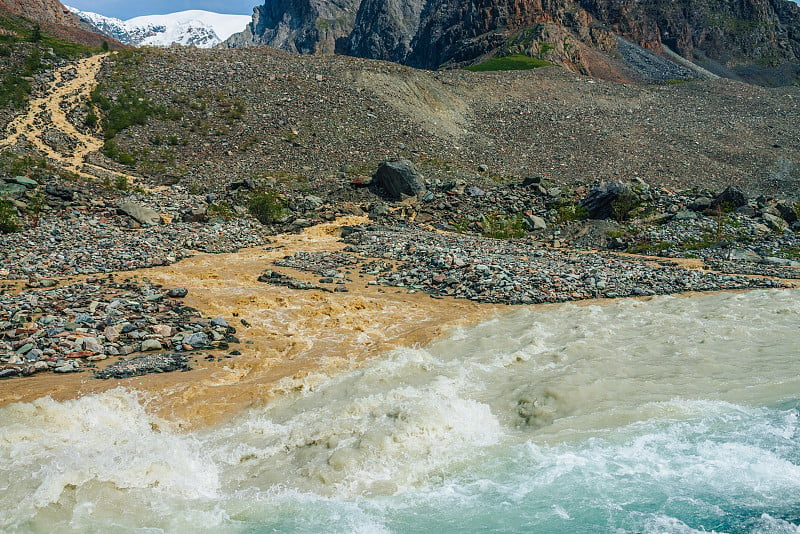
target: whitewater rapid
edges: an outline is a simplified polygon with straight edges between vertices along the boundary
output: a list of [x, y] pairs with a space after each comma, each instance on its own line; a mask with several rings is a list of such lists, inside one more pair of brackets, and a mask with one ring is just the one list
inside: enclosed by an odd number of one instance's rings
[[312, 375], [282, 382], [279, 397], [220, 426], [185, 433], [153, 415], [148, 405], [160, 401], [121, 388], [61, 403], [46, 399], [0, 408], [0, 532], [800, 532], [800, 291], [784, 290], [619, 301], [603, 305], [563, 305], [510, 310], [483, 324], [458, 329], [431, 346], [399, 349], [335, 377]]

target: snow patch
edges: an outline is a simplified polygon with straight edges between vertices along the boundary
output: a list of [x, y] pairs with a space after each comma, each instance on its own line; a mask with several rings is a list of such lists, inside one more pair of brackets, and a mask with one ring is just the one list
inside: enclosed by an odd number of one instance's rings
[[233, 34], [242, 31], [251, 20], [251, 16], [223, 14], [200, 10], [190, 10], [161, 15], [148, 15], [133, 18], [125, 21], [91, 12], [84, 12], [72, 7], [66, 7], [80, 18], [96, 27], [100, 32], [129, 45], [169, 46], [173, 45], [194, 46], [201, 48], [210, 48], [223, 41]]

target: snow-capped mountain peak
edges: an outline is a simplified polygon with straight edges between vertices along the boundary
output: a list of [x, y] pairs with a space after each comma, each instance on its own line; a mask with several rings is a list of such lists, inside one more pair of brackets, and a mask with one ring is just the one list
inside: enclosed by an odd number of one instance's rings
[[72, 7], [67, 6], [69, 10], [76, 14], [79, 18], [95, 27], [102, 33], [130, 45], [170, 46], [174, 44], [204, 48], [209, 48], [221, 42], [234, 33], [241, 31], [251, 20], [251, 16], [222, 14], [199, 10], [191, 10], [161, 15], [148, 15], [133, 18], [125, 21], [91, 12], [84, 12]]

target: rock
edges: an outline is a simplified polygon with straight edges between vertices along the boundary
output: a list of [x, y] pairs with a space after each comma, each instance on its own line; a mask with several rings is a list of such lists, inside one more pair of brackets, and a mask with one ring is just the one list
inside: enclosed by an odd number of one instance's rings
[[188, 292], [187, 288], [180, 287], [175, 288], [171, 289], [167, 292], [167, 297], [172, 298], [183, 298], [187, 296]]
[[162, 344], [158, 341], [153, 339], [147, 339], [141, 342], [141, 351], [151, 351], [162, 350], [163, 348]]
[[756, 217], [756, 211], [753, 207], [749, 205], [742, 206], [736, 209], [735, 212], [736, 214], [743, 215], [749, 217]]
[[789, 224], [782, 218], [768, 213], [763, 213], [762, 218], [770, 229], [778, 232], [782, 232], [789, 228]]
[[38, 182], [30, 178], [23, 176], [17, 176], [10, 178], [11, 182], [21, 185], [29, 189], [35, 189], [39, 184]]
[[473, 198], [479, 198], [485, 196], [486, 192], [482, 189], [476, 186], [469, 186], [465, 191], [467, 195]]
[[197, 332], [188, 335], [183, 338], [182, 343], [190, 346], [195, 349], [204, 347], [208, 345], [210, 341], [209, 340], [208, 335], [202, 332]]
[[204, 206], [194, 206], [187, 209], [181, 213], [181, 220], [184, 222], [193, 222], [198, 223], [207, 221], [207, 208]]
[[541, 184], [543, 177], [540, 175], [532, 175], [524, 178], [522, 183], [522, 187], [528, 187]]
[[217, 317], [219, 318], [212, 319], [211, 323], [213, 327], [214, 326], [228, 327], [228, 323], [227, 322], [224, 318], [220, 317]]
[[75, 192], [71, 189], [63, 185], [59, 184], [47, 184], [45, 187], [45, 193], [49, 196], [57, 198], [61, 200], [68, 201], [73, 201], [75, 198]]
[[794, 203], [783, 200], [777, 202], [775, 206], [783, 220], [790, 224], [798, 221], [798, 215], [796, 210], [796, 206]]
[[102, 379], [116, 378], [119, 379], [126, 378], [154, 373], [170, 372], [179, 370], [184, 371], [190, 370], [189, 359], [187, 356], [179, 353], [161, 353], [138, 356], [125, 361], [121, 361], [108, 366], [104, 369], [95, 373], [95, 378]]
[[154, 334], [158, 336], [164, 338], [169, 338], [172, 334], [172, 328], [168, 325], [161, 324], [157, 325], [153, 325], [152, 328]]
[[384, 190], [387, 198], [391, 200], [402, 200], [403, 196], [414, 196], [425, 190], [422, 177], [418, 172], [411, 161], [403, 159], [404, 160], [390, 161], [382, 163], [373, 177], [373, 183]]
[[104, 329], [103, 335], [105, 336], [106, 340], [112, 343], [116, 342], [120, 336], [119, 330], [114, 326], [109, 326]]
[[489, 169], [487, 165], [483, 164], [479, 164], [477, 168], [478, 172], [483, 173], [489, 172], [488, 171]]
[[702, 213], [704, 211], [711, 208], [713, 200], [707, 197], [698, 197], [693, 201], [688, 204], [687, 207], [689, 210]]
[[13, 183], [0, 182], [0, 196], [4, 195], [11, 197], [18, 197], [24, 194], [28, 189], [24, 186], [19, 184]]
[[604, 182], [590, 191], [585, 198], [580, 201], [580, 205], [584, 207], [588, 210], [590, 219], [606, 219], [612, 217], [614, 213], [613, 202], [628, 190], [625, 185], [619, 182]]
[[726, 211], [730, 210], [731, 211], [747, 204], [748, 200], [744, 192], [736, 186], [728, 186], [725, 190], [718, 195], [712, 202], [712, 208], [717, 209], [721, 207]]
[[92, 337], [88, 337], [83, 339], [83, 345], [84, 349], [96, 354], [104, 352], [103, 347], [96, 338]]
[[70, 362], [63, 365], [55, 367], [53, 371], [57, 373], [67, 373], [76, 372], [78, 369], [74, 362]]
[[161, 215], [156, 211], [133, 202], [122, 202], [118, 205], [118, 209], [123, 213], [129, 216], [138, 222], [143, 225], [157, 225], [163, 222]]
[[746, 249], [740, 248], [732, 248], [728, 253], [728, 260], [735, 261], [740, 261], [753, 262], [757, 263], [761, 261], [762, 257], [756, 253]]
[[538, 216], [526, 213], [524, 216], [524, 221], [526, 226], [530, 231], [539, 230], [546, 230], [548, 227], [544, 219]]
[[688, 210], [684, 210], [676, 213], [674, 216], [673, 220], [678, 221], [687, 221], [696, 220], [700, 218], [700, 216], [697, 212]]

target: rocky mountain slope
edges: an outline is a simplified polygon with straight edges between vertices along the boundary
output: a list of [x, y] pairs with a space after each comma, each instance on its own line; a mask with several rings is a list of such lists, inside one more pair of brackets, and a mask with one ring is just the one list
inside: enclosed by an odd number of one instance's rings
[[258, 7], [248, 28], [225, 43], [231, 47], [265, 44], [293, 52], [308, 53], [340, 52], [361, 57], [383, 59], [428, 69], [471, 63], [487, 55], [521, 52], [560, 64], [574, 71], [610, 78], [635, 78], [640, 66], [620, 47], [619, 37], [657, 54], [683, 58], [722, 76], [774, 85], [792, 83], [800, 73], [800, 7], [789, 0], [697, 0], [676, 2], [671, 0], [477, 0], [469, 3], [450, 0], [416, 0], [408, 2], [393, 0], [301, 0], [296, 2], [270, 1]]
[[173, 44], [209, 48], [218, 44], [246, 26], [250, 20], [249, 16], [223, 14], [199, 10], [192, 10], [162, 15], [152, 15], [137, 17], [126, 21], [90, 12], [83, 12], [75, 8], [67, 8], [84, 22], [96, 28], [99, 32], [114, 38], [125, 44], [135, 46], [147, 45], [154, 46], [169, 46]]
[[754, 193], [795, 194], [800, 183], [800, 125], [800, 93], [797, 88], [767, 89], [723, 79], [656, 86], [635, 86], [586, 78], [556, 67], [516, 72], [476, 73], [460, 70], [434, 72], [344, 56], [296, 56], [264, 47], [241, 50], [178, 49], [135, 51], [132, 57], [109, 63], [100, 77], [110, 99], [123, 94], [123, 80], [137, 89], [127, 97], [152, 103], [153, 114], [146, 125], [135, 125], [117, 134], [115, 157], [124, 152], [129, 169], [162, 181], [190, 181], [204, 188], [216, 183], [265, 177], [275, 180], [298, 180], [304, 187], [349, 190], [351, 181], [371, 174], [382, 160], [398, 157], [410, 158], [427, 177], [444, 181], [515, 182], [539, 173], [556, 185], [639, 178], [654, 186], [722, 188], [733, 182]]

